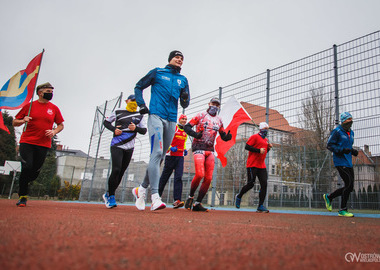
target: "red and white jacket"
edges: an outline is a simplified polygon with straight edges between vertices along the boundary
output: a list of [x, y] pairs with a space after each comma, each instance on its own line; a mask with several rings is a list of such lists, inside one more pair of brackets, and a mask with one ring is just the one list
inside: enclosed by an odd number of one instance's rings
[[[182, 128], [177, 124], [176, 127], [174, 136], [171, 144], [168, 150], [166, 155], [173, 156], [184, 156], [184, 151], [186, 148], [186, 144], [187, 136], [188, 136]], [[172, 147], [177, 147], [178, 150], [175, 152], [173, 152], [169, 149]]]

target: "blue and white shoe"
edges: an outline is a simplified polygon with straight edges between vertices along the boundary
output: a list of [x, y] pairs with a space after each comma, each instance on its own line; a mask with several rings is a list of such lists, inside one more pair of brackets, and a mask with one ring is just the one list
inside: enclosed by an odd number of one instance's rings
[[[108, 208], [112, 208], [117, 206], [116, 204], [115, 197], [114, 195], [110, 196], [109, 197], [108, 192], [107, 192], [102, 196], [105, 203], [105, 206]], [[113, 199], [110, 198], [113, 197]]]
[[107, 208], [112, 208], [117, 207], [116, 200], [115, 201], [115, 197], [116, 196], [112, 195], [107, 198], [109, 198], [108, 203], [109, 201], [109, 207]]
[[237, 209], [240, 209], [241, 198], [238, 197], [238, 193], [235, 198], [235, 205]]
[[261, 213], [269, 213], [269, 211], [265, 206], [261, 205], [259, 205], [256, 212]]

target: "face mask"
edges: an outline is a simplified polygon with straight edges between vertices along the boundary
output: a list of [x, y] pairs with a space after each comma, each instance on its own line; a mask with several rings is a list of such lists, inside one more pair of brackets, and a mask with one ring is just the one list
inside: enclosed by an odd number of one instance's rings
[[218, 111], [218, 107], [216, 106], [209, 106], [208, 110], [207, 111], [211, 116], [215, 116], [216, 115]]
[[137, 105], [136, 101], [130, 101], [127, 105], [126, 107], [127, 111], [132, 112], [136, 112], [137, 110]]
[[44, 93], [43, 96], [43, 98], [47, 100], [51, 100], [53, 96], [53, 93]]
[[259, 135], [263, 138], [267, 137], [268, 134], [268, 130], [260, 130]]
[[352, 121], [342, 124], [343, 129], [347, 131], [349, 131], [350, 130], [353, 123], [353, 121]]

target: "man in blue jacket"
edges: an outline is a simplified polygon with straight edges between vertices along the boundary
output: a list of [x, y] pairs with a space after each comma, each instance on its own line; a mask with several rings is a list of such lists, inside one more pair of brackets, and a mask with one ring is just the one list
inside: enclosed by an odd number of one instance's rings
[[[138, 188], [134, 188], [132, 192], [136, 199], [136, 207], [140, 210], [145, 210], [145, 203], [146, 189], [151, 186], [152, 201], [151, 211], [163, 209], [167, 206], [162, 201], [158, 193], [159, 180], [160, 176], [160, 165], [172, 141], [174, 135], [177, 118], [178, 104], [178, 99], [183, 108], [188, 107], [190, 99], [189, 87], [187, 78], [180, 73], [184, 58], [180, 51], [172, 51], [169, 56], [168, 60], [169, 64], [164, 68], [156, 68], [152, 70], [137, 83], [135, 89], [136, 102], [140, 109], [140, 114], [149, 114], [148, 121], [148, 129], [151, 147], [150, 161], [142, 184]], [[143, 96], [143, 90], [151, 85], [151, 96], [149, 108], [146, 105]]]
[[334, 198], [341, 196], [341, 207], [339, 211], [339, 216], [350, 217], [355, 216], [347, 210], [347, 202], [354, 186], [354, 173], [352, 161], [352, 155], [356, 156], [358, 155], [358, 151], [352, 147], [354, 140], [354, 133], [351, 129], [353, 122], [351, 113], [345, 112], [340, 115], [341, 125], [335, 128], [331, 133], [327, 143], [327, 147], [333, 154], [333, 162], [345, 184], [344, 187], [338, 189], [329, 195], [324, 193], [323, 198], [324, 198], [327, 210], [332, 211], [332, 205], [331, 203]]

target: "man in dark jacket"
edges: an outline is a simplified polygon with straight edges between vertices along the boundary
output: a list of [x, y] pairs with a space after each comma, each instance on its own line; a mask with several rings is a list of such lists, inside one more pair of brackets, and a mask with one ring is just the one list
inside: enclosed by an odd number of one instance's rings
[[341, 195], [341, 207], [339, 211], [339, 216], [350, 217], [355, 216], [347, 210], [347, 202], [354, 186], [354, 173], [352, 161], [352, 155], [356, 156], [358, 155], [358, 151], [352, 147], [354, 140], [354, 133], [351, 128], [353, 122], [351, 113], [345, 112], [340, 115], [341, 125], [335, 128], [331, 133], [327, 143], [327, 147], [333, 154], [333, 162], [346, 186], [338, 189], [330, 194], [324, 194], [323, 197], [328, 211], [332, 211], [332, 200]]

